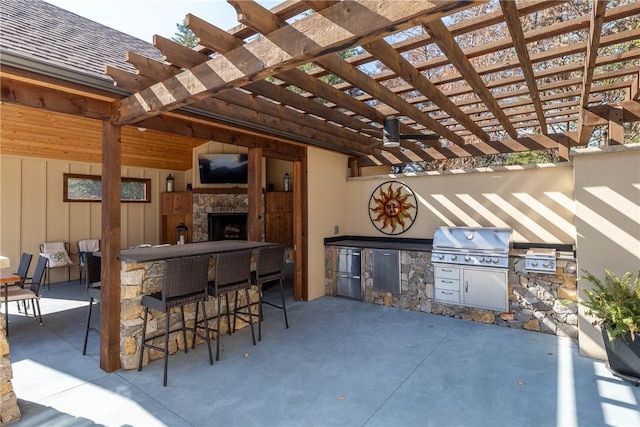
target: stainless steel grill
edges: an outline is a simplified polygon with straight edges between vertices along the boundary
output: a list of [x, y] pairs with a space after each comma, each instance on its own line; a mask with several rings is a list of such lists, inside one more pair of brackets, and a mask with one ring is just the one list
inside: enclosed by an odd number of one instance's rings
[[510, 228], [486, 227], [439, 227], [434, 234], [431, 262], [436, 263], [456, 264], [483, 267], [508, 268], [509, 262], [508, 258], [509, 252]]

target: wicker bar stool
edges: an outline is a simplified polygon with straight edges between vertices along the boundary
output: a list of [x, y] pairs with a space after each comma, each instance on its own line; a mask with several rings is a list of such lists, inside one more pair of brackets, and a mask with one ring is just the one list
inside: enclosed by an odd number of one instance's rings
[[[205, 301], [208, 297], [207, 289], [208, 283], [208, 269], [210, 256], [206, 254], [197, 256], [172, 259], [165, 261], [162, 291], [142, 297], [141, 303], [144, 308], [144, 315], [142, 337], [138, 371], [142, 369], [143, 356], [145, 348], [153, 349], [164, 353], [164, 371], [163, 386], [167, 386], [167, 378], [169, 339], [170, 334], [177, 331], [182, 331], [186, 354], [188, 350], [186, 335], [187, 330], [184, 313], [184, 305], [196, 302], [196, 317], [198, 312], [198, 304], [201, 303], [203, 312], [206, 319]], [[165, 313], [165, 332], [151, 337], [146, 337], [148, 314], [150, 309], [156, 310]], [[170, 310], [175, 307], [180, 307], [182, 324], [180, 328], [170, 330]], [[206, 338], [209, 354], [209, 359], [211, 366], [213, 363], [212, 353], [208, 326], [205, 321]], [[164, 348], [150, 344], [154, 339], [164, 336]], [[197, 318], [192, 330], [194, 337], [194, 347], [197, 333], [196, 328]]]
[[[216, 361], [219, 361], [220, 351], [220, 327], [221, 307], [222, 297], [225, 297], [227, 309], [227, 317], [229, 320], [229, 308], [228, 295], [232, 292], [244, 290], [247, 301], [250, 301], [249, 291], [251, 284], [251, 262], [252, 250], [242, 250], [240, 251], [228, 252], [216, 254], [215, 260], [215, 280], [209, 283], [208, 290], [208, 294], [216, 298], [218, 310], [216, 317]], [[208, 318], [205, 315], [204, 320], [196, 323], [196, 327], [204, 327], [198, 323], [201, 323], [206, 327], [208, 323], [214, 317]], [[252, 335], [253, 345], [257, 344], [256, 343], [253, 323], [250, 316], [249, 321]], [[234, 307], [234, 314], [237, 308], [237, 299]]]
[[86, 291], [89, 302], [84, 338], [82, 355], [86, 355], [86, 351], [89, 332], [92, 331], [100, 335], [100, 330], [91, 326], [92, 307], [95, 300], [100, 300], [101, 294], [101, 258], [90, 252], [84, 253], [84, 262]]
[[[256, 271], [251, 274], [252, 285], [257, 286], [259, 295], [259, 302], [250, 305], [258, 304], [258, 340], [261, 341], [261, 325], [263, 318], [262, 304], [266, 304], [279, 309], [283, 311], [286, 329], [290, 328], [289, 327], [284, 296], [283, 279], [284, 278], [283, 267], [285, 249], [285, 245], [273, 245], [271, 246], [261, 247], [258, 252], [256, 267]], [[272, 302], [264, 300], [264, 296], [265, 284], [271, 284], [277, 281], [280, 289], [281, 306]], [[246, 305], [237, 309], [233, 315], [239, 315], [244, 319], [248, 316], [256, 316], [251, 311], [249, 306]]]

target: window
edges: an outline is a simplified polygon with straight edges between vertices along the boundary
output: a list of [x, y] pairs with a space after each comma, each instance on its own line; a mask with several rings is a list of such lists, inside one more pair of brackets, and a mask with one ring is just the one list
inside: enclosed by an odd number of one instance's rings
[[[69, 174], [65, 173], [63, 176], [63, 202], [100, 202], [102, 198], [101, 176], [95, 175]], [[150, 179], [144, 179], [121, 177], [121, 202], [134, 202], [150, 203]]]

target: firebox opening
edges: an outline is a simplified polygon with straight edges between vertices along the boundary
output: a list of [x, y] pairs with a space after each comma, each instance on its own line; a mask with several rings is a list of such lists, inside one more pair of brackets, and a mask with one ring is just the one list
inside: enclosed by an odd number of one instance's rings
[[208, 241], [225, 240], [247, 240], [247, 221], [248, 215], [245, 213], [208, 213]]

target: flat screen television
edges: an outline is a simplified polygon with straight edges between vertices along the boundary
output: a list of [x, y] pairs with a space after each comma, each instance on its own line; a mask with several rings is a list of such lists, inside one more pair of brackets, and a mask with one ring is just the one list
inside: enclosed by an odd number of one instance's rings
[[199, 154], [198, 157], [200, 180], [201, 184], [244, 184], [248, 183], [248, 158], [247, 154]]

